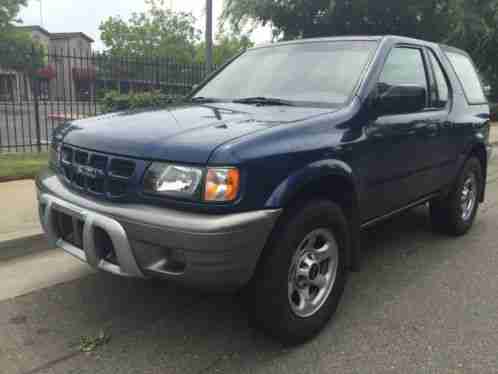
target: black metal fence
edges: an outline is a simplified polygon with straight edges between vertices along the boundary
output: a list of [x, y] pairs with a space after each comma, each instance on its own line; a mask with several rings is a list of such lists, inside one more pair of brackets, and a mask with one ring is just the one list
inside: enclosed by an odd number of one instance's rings
[[14, 60], [15, 64], [3, 66], [0, 59], [0, 152], [39, 151], [48, 148], [53, 129], [61, 123], [66, 121], [94, 116], [103, 112], [103, 98], [108, 92], [132, 93], [154, 91], [176, 97], [180, 97], [188, 93], [194, 85], [201, 82], [209, 72], [205, 64], [181, 64], [173, 59], [163, 58], [142, 58], [123, 56], [119, 57], [73, 50], [54, 50], [46, 51], [33, 49], [27, 52], [4, 50], [0, 47], [0, 56], [19, 52], [23, 58]]

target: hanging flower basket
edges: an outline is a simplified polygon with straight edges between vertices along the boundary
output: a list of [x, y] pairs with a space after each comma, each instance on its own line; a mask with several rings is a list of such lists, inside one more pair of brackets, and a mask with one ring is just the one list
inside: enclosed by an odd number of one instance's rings
[[55, 78], [56, 76], [56, 70], [54, 66], [52, 65], [47, 65], [44, 67], [39, 69], [35, 71], [35, 76], [40, 79], [51, 80]]
[[72, 71], [74, 79], [77, 81], [94, 81], [96, 80], [97, 72], [95, 68], [96, 67], [73, 67]]

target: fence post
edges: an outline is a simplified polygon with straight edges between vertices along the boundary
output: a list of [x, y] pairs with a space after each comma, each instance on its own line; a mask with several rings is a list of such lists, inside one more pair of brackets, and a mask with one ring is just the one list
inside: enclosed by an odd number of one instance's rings
[[206, 0], [206, 29], [205, 34], [206, 62], [209, 74], [212, 70], [213, 64], [213, 38], [212, 34], [213, 24], [213, 0]]
[[36, 71], [35, 70], [35, 57], [36, 50], [34, 45], [32, 45], [32, 55], [33, 67], [31, 75], [31, 80], [32, 92], [34, 101], [35, 119], [36, 131], [37, 151], [40, 152], [42, 147], [41, 140], [41, 128], [39, 110], [39, 90], [40, 92], [39, 82], [35, 76]]

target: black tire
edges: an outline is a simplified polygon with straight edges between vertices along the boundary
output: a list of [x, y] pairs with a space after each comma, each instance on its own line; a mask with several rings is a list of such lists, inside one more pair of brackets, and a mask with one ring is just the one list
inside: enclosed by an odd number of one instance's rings
[[[465, 164], [453, 187], [452, 191], [445, 197], [435, 199], [430, 202], [430, 211], [432, 226], [436, 231], [452, 235], [458, 236], [466, 234], [473, 225], [478, 210], [479, 202], [479, 198], [481, 194], [483, 186], [483, 174], [480, 162], [476, 157], [471, 157]], [[463, 216], [463, 210], [461, 204], [461, 199], [465, 183], [473, 174], [477, 183], [475, 193], [476, 199], [470, 214], [465, 219]]]
[[[349, 225], [339, 206], [329, 201], [323, 200], [315, 200], [289, 210], [280, 220], [266, 247], [253, 279], [246, 295], [251, 321], [258, 327], [285, 345], [294, 345], [303, 343], [318, 334], [327, 323], [336, 310], [344, 289], [345, 282], [347, 277], [346, 255], [350, 249]], [[313, 315], [304, 318], [296, 315], [292, 308], [288, 293], [288, 283], [289, 271], [299, 247], [308, 234], [324, 228], [332, 233], [337, 244], [338, 257], [335, 280], [321, 306]]]

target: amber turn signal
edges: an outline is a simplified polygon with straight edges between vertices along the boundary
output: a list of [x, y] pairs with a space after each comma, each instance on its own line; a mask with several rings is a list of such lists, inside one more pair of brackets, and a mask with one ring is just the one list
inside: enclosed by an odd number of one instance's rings
[[205, 190], [204, 197], [205, 201], [218, 202], [225, 202], [234, 201], [238, 196], [240, 185], [240, 174], [238, 169], [234, 168], [208, 168], [206, 178]]

